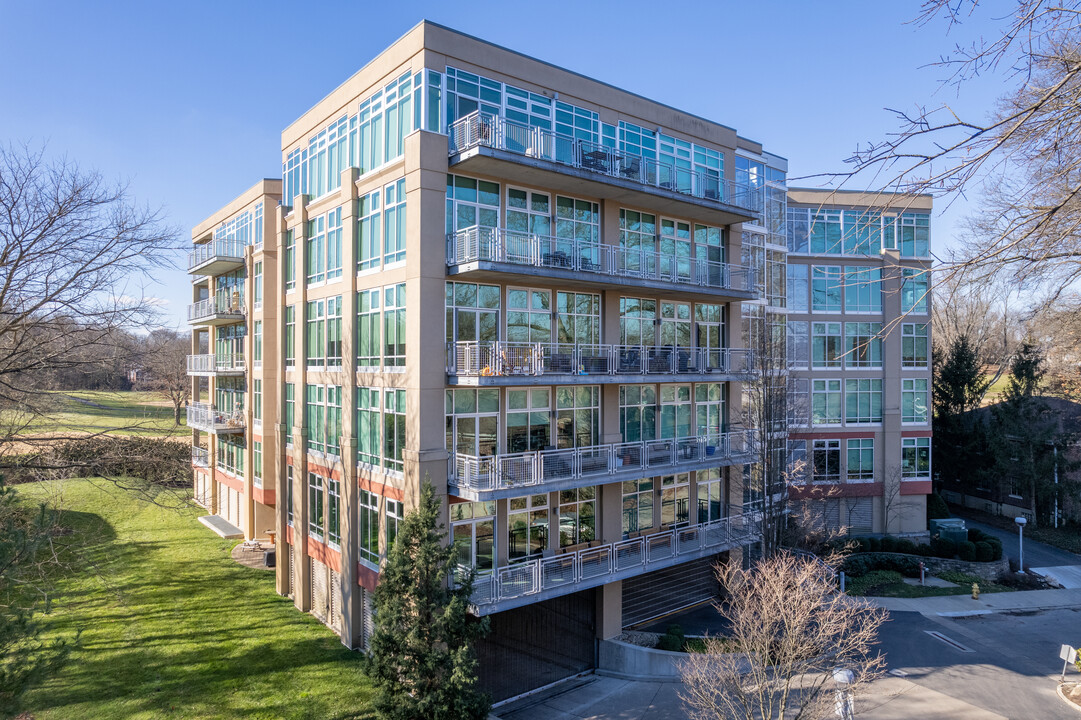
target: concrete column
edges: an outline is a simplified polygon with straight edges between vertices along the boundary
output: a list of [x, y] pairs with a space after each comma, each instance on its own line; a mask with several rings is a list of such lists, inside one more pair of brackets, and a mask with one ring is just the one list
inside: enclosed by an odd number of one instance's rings
[[307, 196], [301, 195], [296, 198], [292, 215], [289, 220], [289, 227], [294, 230], [295, 253], [295, 290], [293, 300], [295, 305], [296, 337], [296, 366], [294, 374], [294, 426], [291, 430], [293, 442], [294, 488], [295, 588], [294, 603], [298, 609], [308, 613], [311, 609], [311, 575], [307, 552], [308, 536], [308, 517], [306, 435], [305, 388], [307, 379], [306, 360], [306, 305], [307, 299], [306, 278]]
[[616, 581], [597, 588], [596, 595], [596, 634], [598, 639], [612, 639], [618, 637], [622, 631], [622, 581]]

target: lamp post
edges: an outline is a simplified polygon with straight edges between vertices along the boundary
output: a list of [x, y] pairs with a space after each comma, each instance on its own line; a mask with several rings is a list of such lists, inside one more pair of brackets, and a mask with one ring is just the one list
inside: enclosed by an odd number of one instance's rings
[[833, 671], [833, 678], [838, 685], [837, 696], [837, 700], [835, 704], [835, 714], [843, 720], [853, 720], [854, 716], [853, 698], [848, 686], [854, 680], [854, 674], [852, 670], [842, 668], [838, 668]]
[[1018, 573], [1024, 573], [1023, 552], [1023, 529], [1027, 522], [1027, 518], [1018, 516], [1020, 517], [1015, 517], [1015, 521], [1019, 529], [1019, 568]]

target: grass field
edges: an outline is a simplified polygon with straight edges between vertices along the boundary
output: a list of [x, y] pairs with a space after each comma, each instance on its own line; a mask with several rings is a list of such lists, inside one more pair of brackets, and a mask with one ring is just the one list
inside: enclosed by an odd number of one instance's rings
[[241, 567], [229, 557], [235, 541], [222, 541], [196, 521], [197, 509], [169, 510], [145, 503], [105, 482], [80, 479], [17, 486], [18, 493], [29, 500], [59, 498], [63, 523], [75, 532], [57, 537], [70, 570], [57, 579], [57, 600], [48, 618], [50, 637], [72, 637], [81, 630], [80, 645], [60, 672], [27, 695], [23, 704], [36, 720], [148, 720], [152, 718], [347, 719], [368, 717], [369, 685], [361, 670], [361, 656], [344, 648], [333, 633], [274, 592], [273, 573]]
[[46, 417], [37, 419], [24, 430], [24, 434], [37, 435], [53, 433], [95, 433], [108, 431], [124, 435], [186, 436], [185, 418], [182, 413], [180, 426], [175, 426], [172, 405], [158, 394], [150, 392], [120, 391], [66, 391], [52, 393], [55, 403], [55, 410]]
[[957, 572], [940, 572], [941, 579], [958, 584], [956, 587], [940, 587], [906, 584], [901, 573], [889, 570], [874, 570], [860, 577], [851, 579], [846, 586], [846, 594], [854, 596], [864, 596], [912, 598], [971, 594], [972, 582], [978, 582], [981, 593], [1008, 592], [1013, 589], [994, 583], [985, 582], [978, 577]]

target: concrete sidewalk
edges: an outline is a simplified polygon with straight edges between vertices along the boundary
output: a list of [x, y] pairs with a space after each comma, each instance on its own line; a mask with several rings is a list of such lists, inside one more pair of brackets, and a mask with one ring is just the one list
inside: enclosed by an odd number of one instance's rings
[[974, 600], [968, 595], [960, 595], [920, 598], [890, 598], [868, 597], [866, 599], [876, 605], [892, 611], [915, 612], [928, 615], [957, 616], [1000, 612], [1034, 610], [1057, 608], [1081, 607], [1081, 588], [1077, 589], [1060, 589], [991, 593], [982, 593], [979, 600]]

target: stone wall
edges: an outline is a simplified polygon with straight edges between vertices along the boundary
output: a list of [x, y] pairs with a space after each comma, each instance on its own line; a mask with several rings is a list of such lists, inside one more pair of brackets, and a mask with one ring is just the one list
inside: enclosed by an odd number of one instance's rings
[[988, 562], [973, 562], [900, 553], [878, 552], [855, 553], [852, 557], [892, 557], [909, 559], [915, 563], [923, 562], [927, 574], [934, 575], [944, 571], [952, 571], [961, 572], [978, 576], [986, 582], [993, 582], [1009, 571], [1009, 564], [1008, 559], [1005, 555], [1000, 560]]

